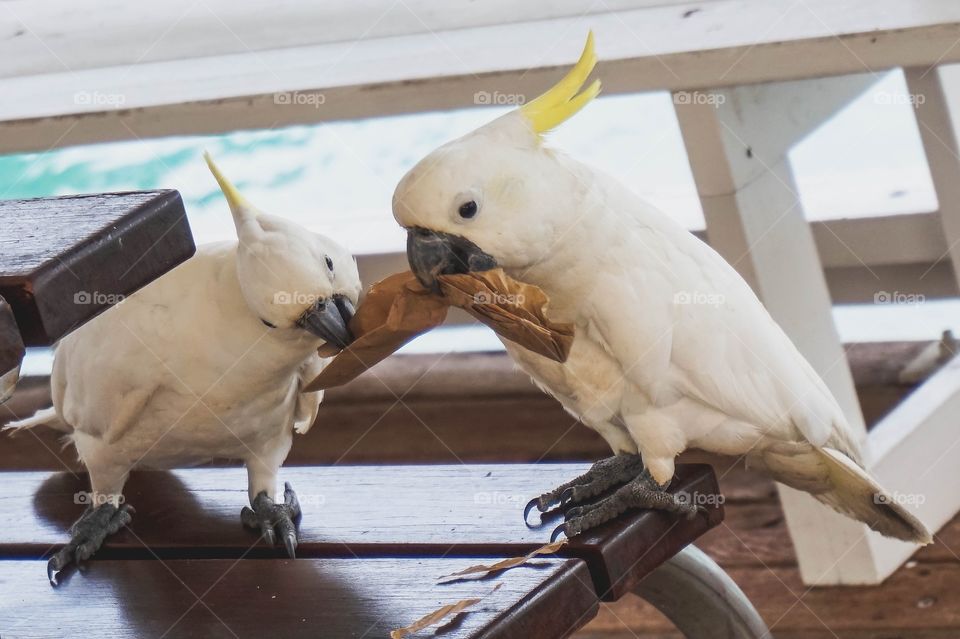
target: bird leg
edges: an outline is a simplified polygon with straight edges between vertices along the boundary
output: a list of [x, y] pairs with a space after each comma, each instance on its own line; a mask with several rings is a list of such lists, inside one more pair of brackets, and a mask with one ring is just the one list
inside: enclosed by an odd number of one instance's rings
[[545, 513], [554, 506], [564, 506], [570, 504], [578, 504], [590, 498], [601, 494], [612, 487], [622, 485], [632, 480], [645, 470], [641, 457], [635, 454], [621, 454], [598, 461], [585, 473], [528, 502], [524, 511], [524, 519], [529, 527], [537, 527], [529, 524], [529, 514], [535, 508], [541, 513]]
[[89, 558], [100, 548], [106, 537], [116, 532], [131, 521], [134, 510], [131, 506], [124, 504], [118, 507], [111, 503], [105, 503], [97, 507], [89, 506], [80, 518], [70, 528], [71, 540], [51, 557], [47, 565], [48, 578], [53, 586], [58, 585], [57, 574], [72, 563], [79, 564]]
[[618, 489], [613, 494], [594, 503], [577, 506], [565, 511], [565, 523], [556, 528], [551, 537], [551, 541], [555, 540], [561, 532], [570, 538], [615, 518], [630, 509], [652, 509], [681, 514], [691, 519], [699, 512], [705, 512], [705, 508], [691, 503], [683, 494], [673, 494], [668, 492], [653, 479], [645, 469], [641, 474]]
[[289, 558], [295, 558], [295, 551], [298, 542], [297, 528], [301, 515], [301, 509], [296, 494], [289, 483], [285, 483], [284, 503], [276, 504], [266, 491], [261, 491], [252, 502], [252, 508], [244, 507], [241, 512], [241, 520], [244, 526], [260, 530], [262, 535], [271, 546], [275, 544], [277, 535], [283, 540]]

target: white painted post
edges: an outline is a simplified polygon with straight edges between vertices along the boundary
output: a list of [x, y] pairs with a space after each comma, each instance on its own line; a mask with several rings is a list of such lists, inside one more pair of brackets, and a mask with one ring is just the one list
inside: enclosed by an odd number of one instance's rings
[[[704, 210], [710, 242], [751, 283], [771, 313], [833, 391], [853, 427], [865, 436], [865, 429], [852, 377], [833, 322], [831, 300], [810, 227], [805, 219], [788, 158], [789, 149], [823, 121], [871, 85], [874, 78], [868, 75], [740, 87], [711, 92], [711, 99], [686, 96], [674, 102]], [[804, 582], [811, 584], [877, 583], [883, 579], [874, 547], [875, 536], [863, 525], [839, 515], [803, 493], [780, 486], [780, 494]]]
[[[938, 201], [941, 222], [948, 249], [942, 258], [951, 260], [955, 276], [960, 284], [960, 157], [956, 133], [957, 118], [960, 118], [960, 70], [936, 67], [904, 69], [910, 99], [914, 103], [918, 127]], [[948, 100], [946, 86], [952, 88], [954, 100]]]

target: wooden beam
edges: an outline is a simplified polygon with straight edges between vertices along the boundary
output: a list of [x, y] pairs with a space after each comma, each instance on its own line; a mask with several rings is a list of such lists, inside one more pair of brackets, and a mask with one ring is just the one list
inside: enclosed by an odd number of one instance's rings
[[[957, 513], [956, 492], [945, 488], [960, 485], [960, 442], [957, 438], [956, 417], [960, 412], [960, 359], [955, 358], [922, 384], [877, 425], [869, 439], [869, 454], [873, 462], [871, 469], [883, 485], [897, 490], [892, 496], [900, 499], [932, 530], [936, 531]], [[913, 550], [910, 545], [871, 535], [868, 540], [877, 559], [879, 580], [892, 573]]]
[[460, 3], [446, 11], [433, 0], [376, 0], [306, 3], [293, 0], [277, 0], [268, 12], [251, 5], [224, 0], [205, 0], [201, 5], [192, 0], [170, 0], [147, 11], [142, 7], [119, 0], [99, 0], [95, 13], [69, 0], [49, 0], [41, 4], [25, 0], [8, 0], [0, 19], [19, 29], [4, 31], [0, 41], [0, 77], [13, 77], [83, 69], [246, 53], [341, 42], [347, 42], [495, 26], [504, 23], [517, 23], [576, 17], [593, 17], [607, 12], [677, 6], [683, 11], [718, 0], [702, 0], [694, 5], [688, 0], [609, 0], [589, 6], [578, 0], [554, 0], [549, 3], [517, 3], [512, 0], [487, 0], [482, 3]]
[[920, 135], [940, 209], [940, 219], [947, 249], [936, 258], [951, 263], [956, 281], [960, 284], [960, 158], [956, 128], [960, 112], [960, 105], [948, 101], [945, 82], [953, 82], [956, 90], [960, 90], [960, 73], [951, 70], [948, 75], [945, 68], [919, 68], [905, 69], [909, 97], [914, 105]]
[[935, 0], [816, 0], [756, 3], [745, 0], [722, 0], [629, 9], [625, 1], [595, 14], [571, 15], [568, 1], [557, 10], [523, 9], [511, 14], [512, 23], [478, 8], [461, 23], [438, 18], [439, 31], [414, 11], [424, 29], [407, 33], [417, 22], [404, 13], [405, 27], [370, 38], [362, 28], [380, 29], [374, 2], [368, 23], [358, 13], [349, 27], [333, 36], [319, 36], [320, 8], [278, 12], [281, 32], [260, 23], [264, 16], [218, 2], [207, 16], [178, 13], [178, 3], [160, 23], [168, 28], [152, 39], [140, 29], [126, 34], [131, 10], [96, 13], [64, 33], [62, 15], [52, 20], [41, 6], [27, 11], [22, 2], [5, 3], [9, 28], [0, 60], [7, 61], [0, 87], [5, 97], [0, 107], [0, 153], [40, 150], [59, 146], [180, 134], [200, 134], [475, 106], [477, 91], [531, 97], [556, 80], [558, 69], [574, 61], [584, 33], [596, 31], [605, 91], [609, 94], [663, 89], [682, 90], [878, 70], [900, 65], [923, 66], [960, 60], [960, 47], [954, 46], [960, 19], [960, 6]]
[[710, 243], [748, 281], [781, 326], [831, 388], [855, 428], [863, 429], [853, 384], [831, 313], [832, 305], [813, 235], [805, 218], [788, 159], [790, 147], [870, 86], [875, 79], [870, 75], [855, 76], [750, 86], [710, 92], [711, 100], [675, 100], [677, 114], [695, 183], [703, 206]]
[[[864, 440], [865, 426], [850, 370], [833, 321], [832, 302], [810, 225], [806, 221], [788, 156], [790, 149], [823, 121], [868, 88], [874, 79], [870, 74], [850, 77], [797, 81], [713, 91], [700, 100], [674, 99], [681, 129], [703, 208], [711, 244], [743, 275], [790, 338], [830, 388], [855, 432]], [[878, 581], [878, 561], [865, 538], [866, 526], [843, 517], [802, 492], [778, 484], [779, 492], [804, 581], [813, 584], [865, 583]]]
[[30, 346], [50, 345], [86, 321], [107, 309], [193, 255], [195, 248], [180, 194], [173, 190], [102, 194], [0, 201], [0, 292], [13, 309], [24, 343]]

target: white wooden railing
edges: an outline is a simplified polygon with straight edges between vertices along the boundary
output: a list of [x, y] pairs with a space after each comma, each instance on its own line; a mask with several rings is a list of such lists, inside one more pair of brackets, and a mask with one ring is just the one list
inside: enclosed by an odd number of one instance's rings
[[[611, 0], [534, 3], [499, 0], [478, 3], [423, 0], [367, 0], [363, 2], [243, 4], [228, 0], [170, 0], [149, 6], [118, 0], [95, 2], [7, 0], [0, 9], [0, 153], [43, 150], [77, 144], [180, 134], [199, 134], [473, 106], [476, 91], [534, 94], [555, 80], [558, 68], [573, 62], [588, 28], [596, 33], [605, 93], [671, 90], [712, 245], [733, 262], [828, 383], [865, 440], [873, 472], [901, 493], [925, 496], [917, 514], [936, 529], [960, 509], [960, 450], [954, 417], [960, 413], [960, 364], [946, 366], [867, 435], [831, 312], [831, 303], [870, 302], [878, 291], [909, 291], [929, 298], [957, 296], [960, 277], [960, 162], [955, 127], [960, 121], [960, 72], [942, 65], [960, 60], [960, 2], [941, 0]], [[925, 98], [915, 111], [941, 210], [933, 213], [806, 223], [787, 153], [798, 141], [871, 85], [880, 70], [904, 67], [910, 92]], [[889, 574], [914, 550], [909, 545], [882, 539], [792, 490], [780, 491], [803, 576], [808, 583], [877, 583]], [[406, 266], [402, 254], [363, 256], [360, 269], [366, 282]], [[281, 102], [276, 95], [292, 92], [323, 99]]]

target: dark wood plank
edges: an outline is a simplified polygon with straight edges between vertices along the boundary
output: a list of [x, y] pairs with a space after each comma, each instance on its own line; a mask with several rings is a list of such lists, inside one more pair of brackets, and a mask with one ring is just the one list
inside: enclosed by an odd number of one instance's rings
[[[303, 510], [298, 556], [472, 556], [505, 557], [523, 554], [547, 542], [556, 520], [539, 529], [527, 529], [522, 518], [523, 507], [530, 498], [586, 470], [585, 464], [545, 464], [541, 465], [435, 466], [285, 468], [280, 475], [297, 489]], [[126, 499], [138, 509], [132, 526], [111, 538], [101, 553], [101, 557], [277, 557], [280, 550], [256, 544], [256, 535], [240, 526], [239, 511], [247, 503], [245, 470], [239, 469], [198, 469], [181, 471], [133, 473], [125, 491]], [[574, 540], [561, 554], [586, 560], [599, 593], [616, 600], [648, 572], [722, 520], [722, 507], [712, 506], [709, 513], [690, 520], [659, 512], [636, 512]], [[38, 558], [66, 540], [66, 530], [84, 507], [75, 496], [89, 489], [85, 475], [33, 473], [6, 473], [0, 505], [5, 516], [17, 518], [18, 526], [0, 528], [0, 555]], [[671, 490], [700, 495], [715, 495], [716, 485], [712, 471], [707, 466], [680, 466]]]
[[13, 313], [9, 305], [1, 295], [0, 298], [0, 403], [5, 402], [12, 394], [19, 376], [19, 368], [25, 353], [24, 345]]
[[[488, 595], [482, 602], [445, 626], [442, 636], [451, 639], [496, 639], [567, 636], [595, 616], [598, 604], [582, 561], [545, 559], [490, 580], [436, 584], [436, 578], [464, 566], [464, 559], [308, 559], [300, 560], [167, 560], [94, 561], [81, 573], [74, 573], [58, 588], [49, 587], [42, 561], [0, 561], [0, 635], [7, 639], [66, 637], [197, 637], [280, 637], [381, 638], [449, 602]], [[503, 584], [496, 592], [490, 593], [496, 583]]]
[[74, 196], [25, 200], [0, 201], [0, 292], [13, 308], [24, 341], [28, 346], [47, 345], [191, 256], [195, 249], [180, 194], [173, 190]]

